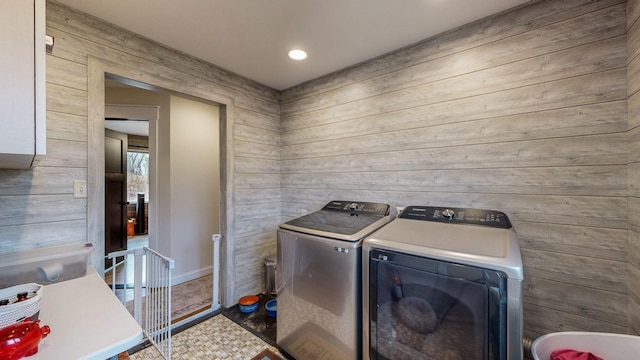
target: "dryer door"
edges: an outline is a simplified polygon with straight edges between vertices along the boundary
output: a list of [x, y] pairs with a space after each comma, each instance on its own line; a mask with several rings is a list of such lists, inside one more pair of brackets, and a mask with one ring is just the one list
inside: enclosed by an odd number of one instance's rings
[[505, 320], [494, 317], [501, 312], [495, 309], [500, 306], [500, 296], [495, 297], [494, 281], [499, 289], [500, 278], [492, 271], [384, 250], [375, 249], [370, 253], [369, 310], [370, 347], [369, 351], [371, 359], [435, 359], [442, 360], [465, 359], [474, 360], [501, 359], [500, 350], [494, 354], [492, 340], [500, 337], [500, 325], [496, 330], [492, 324], [499, 324]]

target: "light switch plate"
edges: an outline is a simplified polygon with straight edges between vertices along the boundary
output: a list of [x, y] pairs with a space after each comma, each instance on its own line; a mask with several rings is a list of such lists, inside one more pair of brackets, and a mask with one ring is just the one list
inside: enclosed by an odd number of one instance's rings
[[73, 190], [74, 198], [86, 198], [87, 196], [87, 185], [86, 180], [74, 180], [73, 185]]

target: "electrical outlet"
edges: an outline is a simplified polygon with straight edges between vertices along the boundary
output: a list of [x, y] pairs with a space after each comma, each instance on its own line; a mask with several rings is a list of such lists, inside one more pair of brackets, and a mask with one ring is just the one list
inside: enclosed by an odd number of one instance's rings
[[300, 211], [300, 215], [302, 216], [307, 215], [307, 210], [305, 209], [301, 209]]
[[74, 180], [73, 185], [73, 194], [74, 198], [86, 198], [87, 196], [87, 185], [86, 180]]

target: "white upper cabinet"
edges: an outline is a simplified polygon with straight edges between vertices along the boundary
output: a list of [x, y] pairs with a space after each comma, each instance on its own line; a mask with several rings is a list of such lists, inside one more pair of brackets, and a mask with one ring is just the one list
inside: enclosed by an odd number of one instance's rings
[[45, 60], [46, 56], [45, 45], [45, 22], [46, 0], [3, 0], [0, 15], [0, 169], [27, 169], [36, 164], [46, 153], [46, 90]]

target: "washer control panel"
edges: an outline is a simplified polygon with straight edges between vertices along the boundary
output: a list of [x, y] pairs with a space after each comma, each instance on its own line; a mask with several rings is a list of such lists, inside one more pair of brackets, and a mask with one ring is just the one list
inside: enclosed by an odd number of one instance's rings
[[406, 206], [398, 218], [427, 221], [461, 224], [467, 224], [480, 225], [508, 229], [512, 227], [511, 223], [506, 214], [498, 211], [477, 209], [456, 208], [446, 207], [416, 206]]
[[366, 202], [344, 201], [332, 201], [325, 205], [322, 210], [328, 210], [367, 214], [376, 215], [381, 215], [383, 216], [389, 214], [390, 208], [389, 204], [377, 203]]

